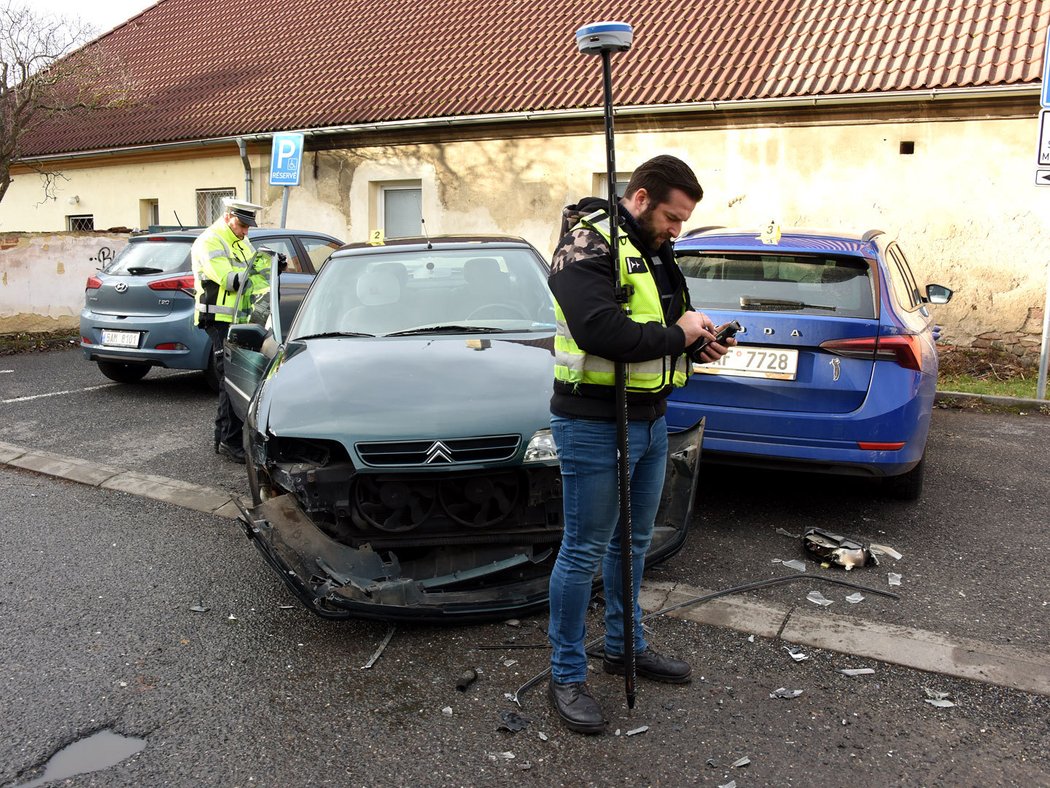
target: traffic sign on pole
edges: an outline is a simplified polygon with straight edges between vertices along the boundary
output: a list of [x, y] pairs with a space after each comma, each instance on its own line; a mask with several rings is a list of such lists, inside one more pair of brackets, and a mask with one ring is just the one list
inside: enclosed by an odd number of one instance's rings
[[304, 144], [304, 135], [300, 133], [278, 133], [273, 135], [270, 178], [270, 185], [279, 186], [296, 186], [300, 184], [301, 163]]
[[1048, 29], [1046, 43], [1044, 49], [1044, 61], [1042, 73], [1041, 106], [1045, 108], [1050, 108], [1050, 31]]

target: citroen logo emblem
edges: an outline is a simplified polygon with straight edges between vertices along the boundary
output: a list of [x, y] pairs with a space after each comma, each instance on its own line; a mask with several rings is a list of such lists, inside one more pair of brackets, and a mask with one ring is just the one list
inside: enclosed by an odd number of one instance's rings
[[128, 285], [124, 282], [120, 282], [115, 285], [115, 289], [117, 293], [122, 293], [128, 290]]
[[428, 450], [426, 455], [425, 464], [437, 463], [439, 462], [448, 463], [452, 463], [451, 450], [439, 440], [434, 442]]

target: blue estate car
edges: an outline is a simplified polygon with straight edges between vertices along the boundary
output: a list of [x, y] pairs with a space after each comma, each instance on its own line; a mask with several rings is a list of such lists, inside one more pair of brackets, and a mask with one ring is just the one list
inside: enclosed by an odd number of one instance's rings
[[[142, 379], [152, 366], [203, 371], [207, 383], [214, 391], [218, 388], [207, 333], [193, 325], [194, 282], [190, 261], [190, 248], [202, 228], [136, 235], [110, 264], [87, 280], [84, 306], [80, 320], [81, 347], [87, 359], [96, 362], [102, 375], [119, 382], [131, 383]], [[312, 231], [257, 228], [248, 234], [255, 249], [264, 247], [285, 255], [289, 272], [315, 273], [342, 242], [332, 236]]]
[[920, 290], [898, 243], [877, 229], [858, 235], [833, 231], [704, 228], [681, 237], [674, 248], [695, 305], [719, 324], [736, 319], [742, 326], [737, 346], [718, 363], [697, 365], [687, 386], [673, 394], [668, 411], [669, 430], [683, 429], [705, 415], [704, 461], [881, 477], [887, 494], [903, 499], [916, 499], [921, 495], [925, 452], [938, 371], [935, 343], [940, 327], [932, 325], [929, 305], [947, 303], [953, 291], [933, 283]]

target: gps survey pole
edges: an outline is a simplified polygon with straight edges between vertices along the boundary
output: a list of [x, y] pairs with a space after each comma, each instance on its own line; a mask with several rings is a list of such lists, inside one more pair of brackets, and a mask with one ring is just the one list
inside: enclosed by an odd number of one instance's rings
[[[626, 368], [624, 362], [614, 362], [615, 404], [617, 420], [617, 456], [624, 634], [625, 693], [628, 707], [634, 709], [636, 680], [634, 611], [635, 605], [633, 566], [627, 400], [626, 395]], [[633, 38], [633, 29], [628, 23], [609, 21], [584, 25], [576, 33], [577, 46], [584, 55], [600, 55], [602, 61], [607, 172], [611, 250], [617, 301], [627, 310], [628, 294], [621, 275], [620, 252], [619, 210], [616, 181], [611, 66], [611, 53], [629, 51]]]

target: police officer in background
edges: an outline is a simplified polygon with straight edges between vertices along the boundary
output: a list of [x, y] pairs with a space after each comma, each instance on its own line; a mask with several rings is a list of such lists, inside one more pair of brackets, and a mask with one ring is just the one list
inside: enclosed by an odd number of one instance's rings
[[257, 226], [256, 213], [263, 207], [245, 201], [225, 198], [223, 216], [206, 229], [193, 243], [191, 256], [196, 288], [195, 324], [204, 329], [210, 337], [216, 375], [219, 381], [218, 409], [215, 421], [214, 450], [239, 463], [245, 462], [242, 440], [242, 422], [232, 410], [224, 379], [223, 366], [223, 344], [237, 309], [237, 293], [243, 277], [252, 275], [251, 267], [256, 253], [247, 237], [249, 228]]
[[[710, 362], [720, 358], [734, 342], [701, 344], [714, 338], [711, 319], [692, 309], [684, 276], [677, 265], [671, 244], [704, 194], [692, 170], [678, 158], [663, 155], [645, 162], [634, 172], [620, 203], [619, 256], [612, 255], [609, 203], [593, 197], [565, 209], [562, 238], [553, 256], [549, 285], [556, 301], [555, 375], [551, 424], [563, 476], [564, 537], [550, 578], [550, 616], [548, 633], [552, 646], [551, 705], [567, 727], [581, 733], [599, 733], [606, 727], [602, 709], [587, 685], [588, 667], [584, 645], [586, 616], [594, 574], [603, 571], [606, 607], [603, 670], [613, 674], [624, 674], [623, 591], [620, 552], [614, 362], [626, 363], [633, 562], [636, 669], [640, 678], [681, 684], [691, 680], [691, 666], [685, 661], [661, 654], [647, 644], [637, 601], [645, 555], [650, 545], [667, 462], [666, 398], [674, 388], [685, 385], [693, 361]], [[626, 313], [615, 295], [618, 278], [630, 286]]]

